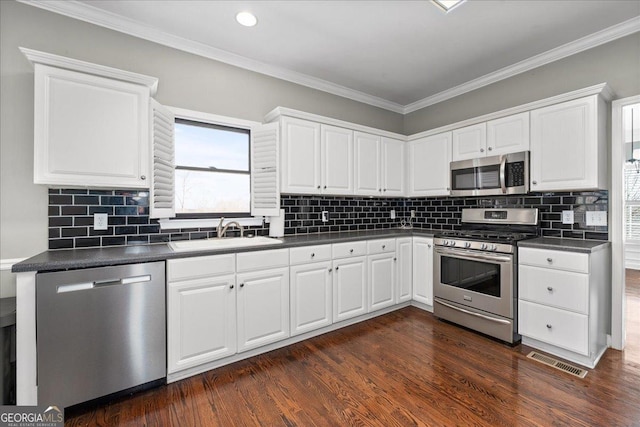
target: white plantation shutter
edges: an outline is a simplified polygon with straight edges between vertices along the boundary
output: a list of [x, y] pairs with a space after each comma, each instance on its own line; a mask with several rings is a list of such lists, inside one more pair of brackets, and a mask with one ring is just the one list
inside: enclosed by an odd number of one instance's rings
[[254, 216], [278, 216], [280, 207], [279, 177], [278, 168], [278, 135], [279, 123], [270, 123], [265, 125], [261, 125], [252, 129], [251, 136], [251, 214]]
[[151, 98], [152, 132], [152, 171], [149, 206], [150, 218], [169, 218], [175, 216], [174, 195], [174, 174], [175, 158], [174, 129], [175, 117], [172, 111]]

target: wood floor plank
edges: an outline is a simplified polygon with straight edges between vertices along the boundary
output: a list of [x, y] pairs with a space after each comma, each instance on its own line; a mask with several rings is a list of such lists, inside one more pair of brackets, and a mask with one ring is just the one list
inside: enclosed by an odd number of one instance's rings
[[447, 426], [640, 426], [640, 272], [627, 271], [627, 348], [622, 352], [609, 349], [596, 368], [582, 380], [526, 358], [530, 348], [522, 345], [512, 347], [439, 320], [429, 313], [410, 307], [355, 325], [174, 383], [97, 406], [74, 408], [67, 412], [66, 425], [75, 426]]

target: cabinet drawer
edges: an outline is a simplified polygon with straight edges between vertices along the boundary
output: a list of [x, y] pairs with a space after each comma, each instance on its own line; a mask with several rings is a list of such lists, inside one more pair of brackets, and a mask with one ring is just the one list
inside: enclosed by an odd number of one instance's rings
[[235, 254], [219, 255], [167, 260], [167, 279], [169, 282], [207, 277], [226, 274], [235, 274]]
[[308, 246], [290, 249], [290, 264], [293, 265], [331, 260], [331, 245], [320, 245], [318, 246]]
[[368, 254], [374, 254], [395, 252], [395, 239], [381, 239], [377, 240], [372, 240], [367, 242], [367, 246]]
[[542, 249], [528, 248], [519, 248], [519, 263], [529, 265], [556, 269], [579, 272], [589, 273], [589, 254], [561, 251], [554, 251]]
[[343, 258], [353, 256], [357, 256], [366, 255], [367, 251], [367, 241], [355, 241], [357, 242], [352, 242], [333, 244], [332, 247], [332, 254], [333, 258]]
[[237, 272], [267, 269], [289, 266], [289, 249], [275, 249], [277, 250], [272, 250], [238, 253], [237, 256]]
[[520, 298], [530, 301], [586, 314], [588, 314], [589, 294], [589, 276], [588, 274], [549, 269], [524, 265], [519, 265], [519, 292]]
[[588, 355], [588, 316], [521, 300], [519, 303], [519, 333], [524, 336], [539, 340], [583, 355]]

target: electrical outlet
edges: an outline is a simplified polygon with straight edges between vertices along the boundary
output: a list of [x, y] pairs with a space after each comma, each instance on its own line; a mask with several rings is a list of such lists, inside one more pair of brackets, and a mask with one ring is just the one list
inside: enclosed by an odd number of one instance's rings
[[328, 222], [329, 218], [329, 214], [328, 211], [322, 211], [322, 222]]
[[94, 230], [107, 230], [108, 228], [108, 214], [104, 213], [95, 213], [94, 216], [94, 227], [93, 225]]
[[396, 219], [396, 212], [393, 208], [390, 212], [390, 219]]
[[565, 224], [573, 224], [574, 222], [574, 211], [570, 210], [563, 210], [562, 213], [562, 223]]
[[607, 226], [607, 211], [586, 211], [586, 226]]

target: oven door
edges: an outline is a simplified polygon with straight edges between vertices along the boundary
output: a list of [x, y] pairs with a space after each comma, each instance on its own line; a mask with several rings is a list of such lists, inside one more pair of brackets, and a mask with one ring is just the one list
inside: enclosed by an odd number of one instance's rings
[[514, 315], [514, 278], [513, 255], [481, 252], [471, 250], [447, 248], [438, 246], [435, 250], [434, 269], [434, 297], [512, 319]]

